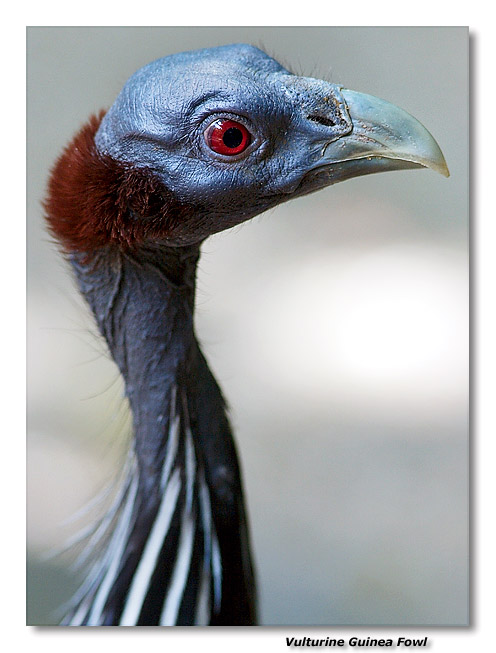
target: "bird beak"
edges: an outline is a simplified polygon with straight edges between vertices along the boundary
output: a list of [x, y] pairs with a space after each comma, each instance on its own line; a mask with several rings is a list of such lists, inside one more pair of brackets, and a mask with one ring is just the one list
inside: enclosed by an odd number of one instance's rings
[[423, 167], [430, 168], [448, 178], [449, 173], [444, 157], [436, 141], [423, 125], [407, 112], [390, 103], [372, 96], [341, 88], [340, 92], [352, 126], [351, 131], [326, 145], [322, 153], [322, 157], [316, 167], [328, 175], [328, 183], [335, 183], [349, 178], [371, 173], [393, 170]]

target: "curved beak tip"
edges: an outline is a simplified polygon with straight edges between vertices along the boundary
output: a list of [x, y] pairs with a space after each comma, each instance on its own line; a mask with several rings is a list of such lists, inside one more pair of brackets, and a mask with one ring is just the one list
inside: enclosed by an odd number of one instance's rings
[[431, 136], [430, 147], [430, 151], [422, 155], [420, 155], [411, 158], [412, 163], [416, 163], [420, 167], [433, 170], [433, 171], [438, 173], [447, 178], [450, 177], [450, 172], [446, 162], [445, 158], [435, 140]]
[[417, 121], [418, 128], [417, 131], [417, 138], [416, 142], [418, 147], [414, 157], [412, 155], [412, 161], [416, 162], [425, 168], [429, 168], [447, 178], [450, 174], [445, 158], [438, 144], [432, 135]]
[[411, 163], [415, 166], [430, 168], [446, 177], [450, 176], [449, 170], [439, 145], [431, 134], [418, 120], [402, 109], [386, 101], [372, 96], [341, 88], [354, 129], [350, 135], [355, 151], [352, 156], [377, 156]]
[[441, 155], [442, 159], [436, 167], [433, 167], [434, 170], [438, 172], [442, 175], [447, 178], [450, 177], [450, 172], [446, 163], [445, 159], [443, 155]]

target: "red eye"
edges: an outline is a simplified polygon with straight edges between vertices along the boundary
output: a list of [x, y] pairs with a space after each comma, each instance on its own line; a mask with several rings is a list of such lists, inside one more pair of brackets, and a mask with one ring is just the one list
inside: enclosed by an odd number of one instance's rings
[[249, 131], [241, 123], [227, 119], [219, 119], [210, 125], [205, 133], [205, 138], [208, 145], [214, 152], [224, 155], [232, 156], [243, 152], [249, 145], [251, 141], [251, 136]]

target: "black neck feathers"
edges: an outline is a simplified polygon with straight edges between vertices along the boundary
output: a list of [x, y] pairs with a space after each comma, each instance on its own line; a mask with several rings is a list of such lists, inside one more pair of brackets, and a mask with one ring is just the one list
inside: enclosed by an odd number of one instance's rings
[[255, 593], [239, 467], [222, 395], [200, 351], [194, 333], [193, 317], [196, 265], [199, 254], [198, 246], [181, 248], [155, 244], [128, 251], [105, 246], [89, 259], [83, 254], [73, 254], [71, 260], [81, 290], [93, 312], [99, 328], [125, 381], [126, 393], [133, 413], [134, 440], [129, 473], [119, 496], [107, 544], [92, 576], [93, 582], [83, 587], [67, 623], [93, 625], [252, 625], [255, 620]]

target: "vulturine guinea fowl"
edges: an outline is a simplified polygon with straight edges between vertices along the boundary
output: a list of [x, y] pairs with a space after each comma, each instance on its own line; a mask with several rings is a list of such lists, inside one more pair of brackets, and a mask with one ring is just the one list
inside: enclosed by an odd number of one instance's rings
[[376, 172], [426, 167], [448, 174], [441, 151], [427, 130], [406, 112], [382, 100], [320, 80], [296, 76], [258, 49], [248, 45], [233, 45], [173, 55], [150, 63], [132, 76], [108, 112], [92, 117], [67, 147], [53, 168], [45, 207], [49, 228], [69, 258], [79, 285], [123, 377], [133, 419], [133, 440], [128, 472], [111, 511], [95, 529], [105, 544], [63, 623], [73, 625], [252, 625], [256, 623], [256, 592], [240, 472], [222, 395], [197, 344], [193, 321], [196, 267], [202, 241], [212, 234], [241, 223], [278, 204], [353, 177]]

